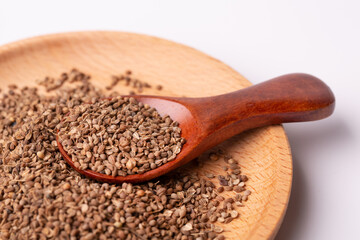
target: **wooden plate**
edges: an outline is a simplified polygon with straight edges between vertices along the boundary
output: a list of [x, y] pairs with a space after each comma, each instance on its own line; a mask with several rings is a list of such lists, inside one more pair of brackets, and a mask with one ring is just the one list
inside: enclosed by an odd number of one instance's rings
[[[249, 86], [251, 83], [238, 73], [223, 63], [198, 51], [180, 44], [157, 38], [143, 35], [117, 32], [82, 32], [78, 33], [68, 33], [37, 37], [17, 42], [0, 47], [0, 87], [5, 88], [8, 84], [15, 83], [19, 85], [33, 85], [36, 79], [40, 79], [46, 76], [58, 76], [61, 72], [68, 71], [74, 67], [92, 75], [92, 82], [99, 87], [104, 87], [110, 83], [112, 74], [122, 73], [128, 69], [132, 69], [134, 76], [155, 85], [160, 84], [164, 86], [163, 91], [151, 90], [146, 90], [145, 94], [156, 94], [177, 96], [201, 97], [225, 93]], [[232, 154], [235, 159], [239, 160], [243, 172], [249, 176], [248, 187], [252, 192], [245, 206], [240, 209], [241, 217], [224, 226], [226, 239], [272, 239], [278, 230], [285, 213], [290, 193], [292, 177], [292, 161], [288, 141], [282, 126], [272, 126], [246, 132], [223, 143], [221, 147]], [[210, 172], [218, 173], [223, 171], [221, 167], [221, 161], [213, 162], [208, 161], [204, 166], [190, 169], [202, 173]], [[119, 86], [119, 93], [128, 93], [129, 89]]]

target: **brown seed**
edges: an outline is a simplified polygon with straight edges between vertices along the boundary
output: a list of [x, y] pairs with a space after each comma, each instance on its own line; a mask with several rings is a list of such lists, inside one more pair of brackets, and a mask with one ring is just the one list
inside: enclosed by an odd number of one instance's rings
[[88, 211], [89, 207], [87, 204], [82, 204], [81, 207], [81, 211], [82, 213], [86, 213]]
[[230, 169], [235, 170], [235, 169], [239, 169], [239, 167], [236, 163], [232, 163], [231, 165], [230, 163]]
[[230, 203], [234, 203], [234, 199], [232, 198], [227, 198], [225, 201], [225, 202]]
[[181, 231], [185, 232], [189, 231], [193, 229], [193, 227], [192, 223], [188, 223], [184, 225], [181, 229]]
[[186, 207], [184, 206], [183, 205], [180, 209], [179, 217], [181, 218], [185, 217], [186, 213]]
[[139, 190], [136, 192], [137, 196], [141, 197], [145, 195], [145, 191], [140, 189], [141, 190]]
[[219, 179], [219, 181], [220, 185], [224, 186], [228, 186], [228, 184], [229, 184], [227, 180], [223, 178]]
[[134, 168], [136, 165], [136, 161], [135, 160], [131, 158], [132, 159], [129, 159], [126, 163], [126, 168], [130, 170]]
[[218, 233], [222, 233], [223, 232], [223, 228], [222, 228], [219, 226], [215, 226], [214, 231], [214, 232]]
[[38, 150], [37, 155], [40, 159], [43, 159], [45, 156], [44, 151], [39, 151]]
[[209, 222], [216, 222], [217, 220], [217, 216], [215, 215], [211, 215], [209, 220], [211, 221]]
[[242, 182], [246, 182], [248, 179], [249, 178], [245, 175], [240, 175], [240, 176]]
[[234, 211], [230, 211], [232, 212], [230, 213], [232, 218], [235, 219], [233, 218], [237, 218], [239, 214], [238, 213], [236, 210], [232, 210]]
[[240, 186], [235, 186], [233, 189], [235, 192], [239, 193], [245, 190], [244, 189], [244, 188]]
[[242, 195], [238, 193], [235, 195], [235, 199], [239, 201], [241, 200], [242, 196]]
[[244, 192], [244, 196], [245, 195], [247, 196], [251, 194], [251, 191], [249, 190], [245, 190]]
[[71, 187], [72, 186], [68, 183], [64, 183], [66, 184], [63, 184], [62, 188], [65, 190], [69, 190]]
[[130, 143], [125, 137], [121, 137], [120, 140], [120, 146], [125, 147], [129, 145]]
[[225, 236], [224, 235], [221, 235], [217, 236], [216, 240], [225, 240]]

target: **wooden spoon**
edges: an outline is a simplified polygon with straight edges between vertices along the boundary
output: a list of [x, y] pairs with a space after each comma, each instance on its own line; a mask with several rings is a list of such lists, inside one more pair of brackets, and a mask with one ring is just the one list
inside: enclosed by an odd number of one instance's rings
[[65, 159], [77, 172], [90, 178], [105, 182], [114, 183], [130, 182], [135, 183], [147, 181], [165, 174], [187, 163], [208, 149], [229, 138], [246, 130], [267, 125], [294, 122], [318, 120], [331, 115], [334, 109], [335, 101], [334, 95], [328, 86], [316, 77], [305, 74], [288, 74], [273, 79], [241, 90], [217, 96], [201, 98], [184, 98], [136, 95], [132, 97], [157, 109], [160, 114], [168, 114], [173, 120], [178, 121], [182, 130], [182, 135], [187, 141], [175, 159], [157, 168], [141, 174], [114, 177], [89, 170], [81, 170], [75, 167], [70, 157], [63, 148], [57, 137], [58, 148]]

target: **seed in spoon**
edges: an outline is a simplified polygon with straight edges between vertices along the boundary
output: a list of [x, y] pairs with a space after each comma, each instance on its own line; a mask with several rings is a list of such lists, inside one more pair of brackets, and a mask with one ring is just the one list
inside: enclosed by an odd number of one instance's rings
[[123, 97], [116, 97], [109, 100], [105, 100], [99, 101], [93, 104], [86, 104], [75, 107], [60, 125], [58, 134], [60, 142], [67, 153], [72, 156], [73, 162], [83, 170], [90, 169], [105, 174], [115, 176], [122, 176], [143, 173], [160, 166], [175, 159], [185, 141], [181, 136], [181, 130], [177, 122], [173, 121], [168, 115], [162, 116], [153, 108], [148, 105], [137, 101], [133, 98]]

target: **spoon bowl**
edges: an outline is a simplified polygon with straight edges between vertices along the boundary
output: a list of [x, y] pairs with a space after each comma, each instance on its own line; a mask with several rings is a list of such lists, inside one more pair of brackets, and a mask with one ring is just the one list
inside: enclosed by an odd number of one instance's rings
[[208, 149], [229, 138], [246, 130], [267, 125], [294, 122], [318, 120], [331, 115], [334, 109], [335, 101], [334, 95], [328, 86], [314, 76], [299, 73], [285, 75], [245, 89], [230, 93], [212, 97], [198, 98], [181, 98], [139, 95], [132, 96], [140, 102], [145, 103], [154, 108], [162, 115], [166, 114], [179, 123], [182, 133], [182, 137], [187, 140], [182, 149], [175, 159], [142, 174], [136, 174], [124, 176], [112, 176], [88, 170], [81, 170], [75, 166], [70, 156], [65, 152], [57, 136], [58, 148], [66, 161], [79, 173], [95, 180], [112, 183], [119, 183], [126, 182], [137, 183], [151, 180], [167, 173], [187, 163]]

